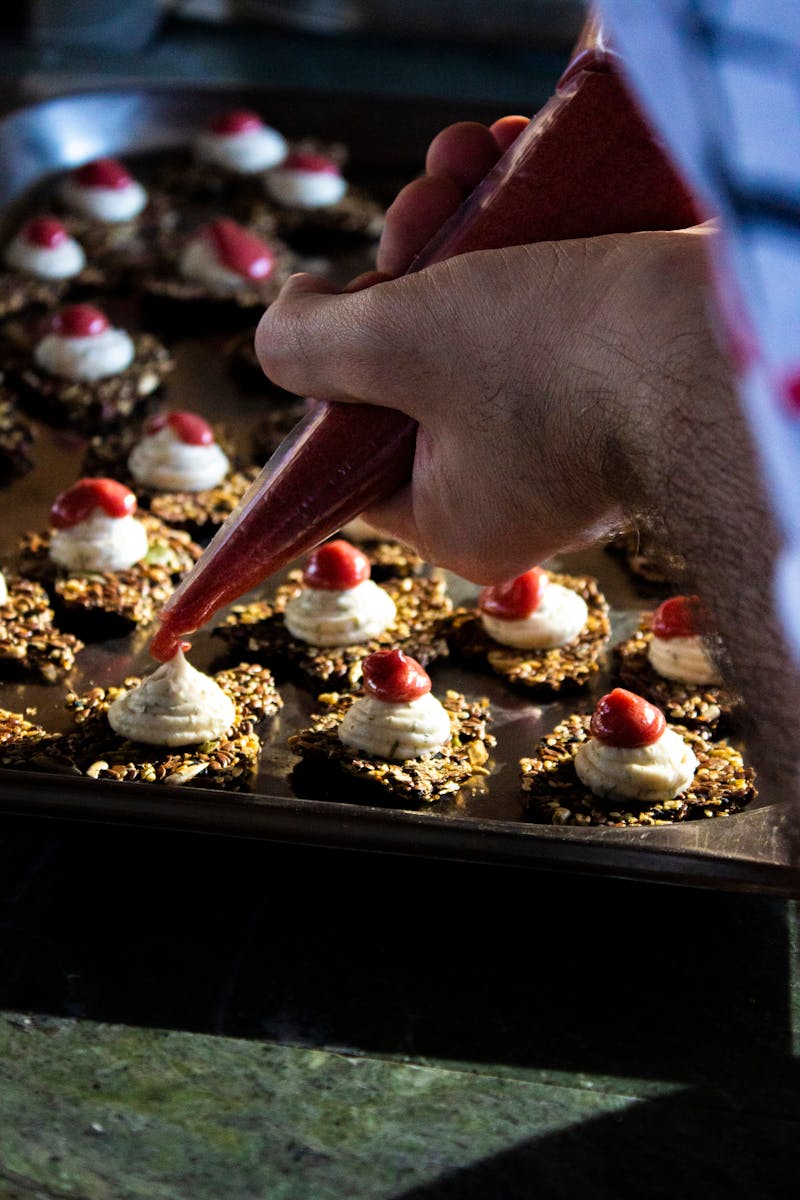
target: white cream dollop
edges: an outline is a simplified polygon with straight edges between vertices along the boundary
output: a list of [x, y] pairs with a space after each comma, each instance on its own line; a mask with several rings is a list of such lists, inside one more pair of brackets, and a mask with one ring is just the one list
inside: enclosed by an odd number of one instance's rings
[[522, 649], [547, 649], [567, 644], [577, 636], [586, 623], [588, 616], [588, 607], [583, 598], [575, 591], [550, 581], [544, 588], [537, 609], [527, 617], [519, 619], [505, 619], [480, 611], [481, 620], [486, 633], [495, 641], [504, 646]]
[[108, 721], [115, 733], [128, 739], [153, 745], [173, 747], [198, 744], [220, 737], [231, 729], [235, 721], [235, 708], [232, 701], [214, 680], [198, 671], [187, 662], [182, 651], [178, 650], [174, 657], [160, 666], [137, 687], [123, 694], [112, 703], [108, 711]]
[[230, 467], [229, 460], [216, 441], [205, 445], [185, 443], [168, 424], [153, 434], [144, 437], [133, 449], [128, 459], [129, 470], [138, 483], [164, 490], [196, 492], [217, 486], [226, 476]]
[[8, 599], [8, 592], [7, 583], [3, 572], [0, 570], [0, 605], [7, 603]]
[[188, 280], [227, 290], [234, 290], [255, 283], [242, 275], [226, 267], [221, 263], [208, 239], [201, 235], [197, 235], [190, 240], [181, 252], [178, 263], [179, 273]]
[[142, 560], [148, 552], [148, 538], [146, 528], [132, 515], [110, 517], [102, 507], [95, 507], [87, 519], [67, 528], [53, 530], [50, 543], [49, 557], [60, 566], [73, 571], [103, 572], [125, 570]]
[[91, 382], [121, 373], [132, 363], [135, 355], [135, 347], [132, 339], [123, 329], [109, 328], [100, 333], [87, 336], [72, 337], [53, 332], [45, 336], [34, 348], [34, 361], [50, 374], [76, 381]]
[[264, 186], [268, 196], [279, 204], [288, 208], [313, 209], [332, 206], [340, 201], [347, 192], [348, 183], [338, 172], [326, 171], [311, 171], [294, 168], [278, 167], [264, 175]]
[[649, 644], [647, 652], [649, 662], [660, 676], [670, 680], [699, 685], [718, 685], [722, 683], [722, 679], [710, 655], [703, 638], [699, 635], [694, 635], [665, 638], [654, 635]]
[[284, 614], [285, 624], [292, 636], [312, 645], [322, 647], [351, 645], [363, 643], [384, 632], [396, 618], [396, 607], [391, 597], [380, 587], [368, 578], [351, 589], [340, 590], [305, 587], [287, 603]]
[[196, 138], [195, 153], [200, 162], [221, 167], [227, 170], [242, 174], [255, 174], [276, 166], [286, 157], [288, 146], [283, 136], [276, 130], [268, 126], [232, 133], [219, 133], [209, 130], [204, 131]]
[[389, 702], [367, 695], [356, 700], [345, 714], [338, 728], [338, 736], [345, 745], [370, 757], [402, 761], [419, 758], [424, 754], [440, 750], [450, 740], [451, 728], [449, 714], [431, 692], [408, 702]]
[[638, 747], [618, 747], [610, 746], [592, 737], [580, 745], [575, 757], [575, 769], [581, 781], [595, 794], [602, 797], [612, 796], [649, 803], [673, 799], [684, 791], [691, 784], [698, 762], [692, 749], [675, 730], [666, 727], [660, 737], [650, 745]]
[[42, 279], [66, 279], [78, 275], [85, 267], [86, 257], [80, 244], [73, 237], [67, 236], [53, 247], [34, 245], [19, 232], [9, 243], [5, 251], [5, 262], [10, 267]]
[[138, 181], [132, 180], [122, 187], [85, 187], [72, 178], [64, 180], [61, 190], [61, 196], [66, 205], [84, 215], [103, 222], [114, 223], [130, 220], [137, 216], [146, 207], [148, 200], [147, 192]]

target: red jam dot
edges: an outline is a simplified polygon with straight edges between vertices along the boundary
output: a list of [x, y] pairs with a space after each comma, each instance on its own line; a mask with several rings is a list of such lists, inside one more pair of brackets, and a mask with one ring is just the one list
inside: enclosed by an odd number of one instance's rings
[[324, 155], [310, 152], [302, 152], [298, 151], [289, 153], [281, 165], [281, 169], [285, 169], [308, 172], [340, 175], [340, 170], [336, 161]]
[[699, 596], [689, 595], [680, 595], [664, 601], [656, 610], [652, 619], [652, 630], [655, 636], [666, 639], [697, 636], [709, 628], [710, 620]]
[[68, 236], [65, 228], [59, 221], [49, 217], [36, 217], [26, 223], [22, 230], [22, 237], [31, 245], [47, 249], [55, 248], [64, 242]]
[[155, 415], [145, 423], [144, 430], [146, 436], [153, 436], [168, 425], [182, 443], [189, 445], [210, 445], [214, 443], [214, 434], [210, 425], [198, 414], [192, 412], [179, 410]]
[[214, 116], [208, 123], [209, 131], [218, 134], [231, 135], [259, 130], [264, 128], [264, 123], [258, 114], [249, 110], [230, 110]]
[[366, 556], [358, 549], [342, 538], [326, 543], [317, 548], [310, 556], [303, 575], [304, 583], [310, 587], [327, 590], [350, 590], [370, 578], [370, 563]]
[[217, 258], [225, 267], [245, 278], [256, 280], [264, 279], [271, 274], [274, 264], [274, 250], [260, 239], [230, 219], [225, 218], [214, 221], [203, 227], [202, 233], [210, 242]]
[[133, 181], [132, 176], [120, 162], [111, 158], [102, 158], [86, 164], [75, 171], [73, 177], [76, 183], [85, 188], [99, 188], [119, 190], [129, 186]]
[[379, 651], [369, 655], [364, 659], [362, 664], [364, 689], [367, 694], [388, 703], [406, 703], [417, 699], [431, 691], [431, 680], [427, 673], [417, 660], [404, 654], [401, 650], [396, 649], [389, 651]]
[[590, 733], [599, 741], [607, 745], [619, 748], [633, 748], [651, 745], [662, 735], [666, 727], [666, 720], [661, 710], [636, 694], [621, 688], [616, 688], [598, 701], [590, 723]]
[[99, 507], [103, 509], [109, 517], [120, 518], [131, 515], [137, 510], [136, 497], [132, 491], [117, 481], [106, 478], [83, 478], [56, 497], [51, 510], [51, 523], [57, 529], [71, 528], [87, 519], [93, 510]]
[[78, 304], [65, 307], [55, 314], [51, 325], [52, 331], [64, 337], [85, 337], [98, 336], [109, 329], [109, 321], [103, 312], [93, 306], [86, 304]]
[[507, 620], [525, 619], [538, 609], [544, 590], [549, 581], [546, 572], [538, 567], [534, 567], [514, 580], [507, 583], [483, 589], [479, 596], [478, 605], [481, 610], [492, 616]]

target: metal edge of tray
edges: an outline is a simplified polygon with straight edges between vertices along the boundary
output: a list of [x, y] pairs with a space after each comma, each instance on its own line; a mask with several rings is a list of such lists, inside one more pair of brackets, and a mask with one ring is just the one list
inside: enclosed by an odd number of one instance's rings
[[[137, 783], [135, 801], [124, 784], [107, 785], [79, 778], [4, 771], [0, 780], [0, 813], [139, 825], [321, 845], [609, 874], [680, 884], [799, 894], [800, 876], [795, 872], [789, 810], [771, 804], [731, 818], [694, 822], [683, 826], [630, 829], [555, 827], [477, 818], [362, 807], [358, 805], [183, 788], [165, 797], [163, 788]], [[329, 137], [357, 116], [359, 136], [347, 139], [355, 154], [368, 161], [380, 132], [381, 165], [390, 168], [408, 163], [434, 131], [458, 115], [443, 102], [336, 94], [320, 105], [319, 96], [267, 88], [188, 87], [79, 92], [23, 105], [0, 119], [0, 156], [6, 168], [0, 179], [0, 201], [6, 220], [20, 199], [53, 172], [111, 153], [144, 153], [186, 144], [199, 123], [233, 95], [242, 103], [269, 100], [292, 137], [313, 129], [316, 136]]]
[[[791, 863], [788, 818], [776, 821], [770, 808], [681, 827], [679, 840], [673, 828], [615, 829], [567, 828], [453, 816], [443, 820], [434, 813], [366, 807], [351, 804], [224, 792], [183, 786], [166, 794], [161, 785], [115, 783], [104, 786], [82, 777], [38, 775], [32, 790], [30, 772], [3, 771], [0, 814], [76, 819], [82, 822], [165, 829], [354, 850], [607, 875], [708, 888], [800, 896], [800, 876]], [[713, 837], [714, 828], [725, 825], [735, 837]], [[746, 846], [758, 842], [762, 853], [752, 858]]]

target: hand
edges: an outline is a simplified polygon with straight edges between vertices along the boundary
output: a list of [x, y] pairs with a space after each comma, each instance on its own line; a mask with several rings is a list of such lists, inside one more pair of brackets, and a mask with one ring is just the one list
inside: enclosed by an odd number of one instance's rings
[[[370, 520], [413, 545], [426, 557], [482, 584], [509, 578], [560, 549], [594, 539], [621, 520], [621, 498], [632, 500], [625, 425], [636, 388], [653, 368], [651, 341], [665, 336], [665, 317], [648, 293], [665, 272], [701, 275], [704, 265], [697, 234], [656, 234], [592, 239], [469, 254], [397, 280], [370, 273], [341, 295], [326, 281], [295, 275], [262, 320], [256, 343], [263, 366], [275, 383], [318, 399], [366, 402], [397, 408], [420, 423], [413, 477], [408, 487], [369, 512]], [[490, 130], [471, 124], [452, 127], [433, 142], [428, 157], [428, 176], [406, 187], [390, 209], [378, 266], [400, 270], [491, 164], [522, 121], [513, 117]], [[676, 337], [699, 315], [683, 299]], [[638, 427], [647, 426], [646, 413], [636, 413]]]

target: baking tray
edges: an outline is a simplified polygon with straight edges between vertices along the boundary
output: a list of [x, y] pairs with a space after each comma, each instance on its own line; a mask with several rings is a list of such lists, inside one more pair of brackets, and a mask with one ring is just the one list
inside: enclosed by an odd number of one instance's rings
[[[613, 829], [536, 826], [523, 821], [516, 763], [572, 704], [535, 705], [491, 676], [445, 666], [433, 668], [436, 690], [454, 686], [472, 696], [488, 695], [493, 705], [497, 743], [492, 774], [483, 787], [463, 793], [442, 808], [420, 812], [358, 806], [347, 802], [312, 801], [294, 796], [286, 779], [293, 761], [285, 738], [312, 710], [313, 698], [290, 685], [280, 688], [286, 705], [267, 744], [253, 794], [220, 793], [211, 789], [104, 783], [78, 777], [10, 771], [0, 773], [0, 812], [188, 830], [306, 844], [653, 879], [680, 884], [799, 895], [786, 808], [763, 804], [733, 817], [669, 827]], [[443, 125], [464, 115], [486, 120], [495, 115], [481, 108], [454, 110], [444, 103], [348, 95], [320, 97], [268, 90], [193, 89], [82, 93], [28, 105], [0, 119], [0, 235], [5, 239], [31, 198], [56, 172], [101, 155], [121, 154], [138, 159], [145, 175], [149, 156], [187, 143], [200, 121], [232, 103], [257, 107], [288, 135], [345, 140], [353, 154], [349, 174], [386, 200], [419, 169], [428, 140]], [[224, 419], [244, 443], [260, 414], [260, 399], [241, 395], [226, 374], [222, 352], [227, 335], [173, 344], [178, 368], [167, 384], [169, 401]], [[16, 539], [25, 528], [45, 528], [53, 494], [75, 480], [82, 444], [73, 436], [42, 427], [36, 444], [36, 470], [3, 492], [2, 562], [12, 564]], [[599, 548], [553, 561], [559, 568], [597, 574], [612, 607], [615, 639], [633, 629], [639, 611], [651, 605], [612, 557]], [[151, 669], [142, 631], [137, 637], [86, 648], [69, 681], [74, 688], [120, 681], [125, 675]], [[47, 727], [65, 727], [61, 686], [14, 685], [0, 687], [0, 703], [17, 711], [33, 705]], [[370, 263], [370, 252], [358, 248], [307, 266], [326, 269], [342, 283]], [[207, 632], [194, 637], [193, 661], [203, 668], [211, 663], [217, 650]], [[476, 590], [462, 580], [449, 579], [455, 600], [468, 599]], [[115, 317], [131, 317], [131, 302], [118, 298], [107, 306]], [[602, 678], [591, 694], [604, 690]]]

